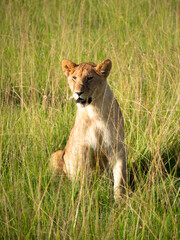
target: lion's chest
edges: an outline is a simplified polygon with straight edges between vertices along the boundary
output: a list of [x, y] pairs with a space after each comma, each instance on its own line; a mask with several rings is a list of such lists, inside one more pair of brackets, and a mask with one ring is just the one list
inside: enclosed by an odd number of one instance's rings
[[110, 132], [105, 124], [101, 121], [93, 121], [92, 123], [87, 129], [85, 136], [85, 141], [87, 144], [88, 145], [94, 149], [94, 150], [100, 147], [109, 147], [110, 145]]
[[87, 117], [88, 121], [85, 123], [84, 136], [84, 143], [89, 146], [93, 148], [94, 150], [100, 147], [109, 147], [111, 144], [111, 135], [107, 122], [104, 121], [98, 113], [99, 112], [94, 111], [93, 108], [87, 108]]

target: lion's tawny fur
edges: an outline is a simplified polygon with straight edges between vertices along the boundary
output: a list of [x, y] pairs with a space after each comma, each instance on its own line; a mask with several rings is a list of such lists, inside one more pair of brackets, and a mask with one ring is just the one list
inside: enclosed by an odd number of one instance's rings
[[65, 172], [73, 181], [81, 171], [91, 172], [97, 165], [101, 169], [108, 169], [112, 167], [114, 179], [114, 194], [116, 201], [119, 197], [121, 192], [124, 192], [126, 181], [126, 158], [124, 138], [124, 120], [119, 106], [106, 80], [106, 79], [110, 72], [112, 64], [110, 60], [108, 59], [97, 65], [93, 63], [84, 63], [77, 65], [69, 60], [63, 60], [62, 64], [62, 68], [66, 75], [72, 92], [77, 104], [77, 110], [75, 122], [64, 150], [57, 151], [51, 155], [51, 164], [56, 170]]

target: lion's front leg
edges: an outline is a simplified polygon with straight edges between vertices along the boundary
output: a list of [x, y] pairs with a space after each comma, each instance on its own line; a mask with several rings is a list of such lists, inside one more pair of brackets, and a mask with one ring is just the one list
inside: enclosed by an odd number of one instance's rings
[[63, 169], [69, 178], [74, 181], [80, 177], [81, 175], [85, 175], [91, 172], [90, 159], [90, 154], [91, 152], [88, 146], [82, 144], [76, 141], [75, 144], [71, 145], [67, 145], [65, 149], [65, 153], [63, 157], [64, 162], [64, 166]]
[[114, 184], [114, 195], [115, 201], [118, 201], [121, 196], [125, 194], [126, 188], [126, 164], [125, 157], [117, 157], [115, 163], [113, 167]]

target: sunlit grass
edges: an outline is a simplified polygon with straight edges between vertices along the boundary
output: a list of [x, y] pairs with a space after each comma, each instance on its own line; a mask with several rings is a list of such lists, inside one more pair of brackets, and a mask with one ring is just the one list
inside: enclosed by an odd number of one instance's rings
[[[0, 238], [5, 239], [161, 239], [180, 239], [179, 224], [179, 211], [180, 207], [179, 194], [180, 159], [179, 124], [179, 98], [180, 86], [179, 82], [180, 50], [180, 24], [179, 20], [180, 6], [178, 1], [120, 1], [116, 0], [106, 1], [83, 0], [73, 1], [9, 1], [1, 0], [0, 5], [0, 184]], [[118, 205], [113, 200], [113, 185], [109, 173], [101, 177], [93, 176], [93, 181], [87, 176], [79, 183], [73, 183], [64, 176], [56, 176], [49, 170], [49, 158], [52, 152], [64, 147], [74, 121], [76, 107], [73, 100], [69, 100], [70, 92], [66, 79], [63, 75], [61, 68], [61, 62], [64, 58], [72, 60], [77, 63], [85, 61], [91, 61], [98, 63], [107, 58], [111, 58], [113, 65], [112, 70], [108, 80], [121, 108], [125, 119], [126, 137], [126, 142], [128, 149], [128, 197]]]

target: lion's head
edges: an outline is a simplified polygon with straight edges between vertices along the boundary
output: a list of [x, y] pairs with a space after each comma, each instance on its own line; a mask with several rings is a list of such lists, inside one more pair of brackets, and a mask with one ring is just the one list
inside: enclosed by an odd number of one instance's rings
[[82, 63], [78, 65], [68, 60], [63, 60], [62, 63], [62, 68], [66, 76], [67, 76], [71, 91], [72, 91], [74, 99], [75, 99], [78, 107], [84, 107], [92, 103], [96, 99], [100, 97], [104, 92], [106, 84], [106, 79], [110, 72], [112, 65], [111, 60], [107, 59], [97, 65], [93, 63], [89, 62], [85, 63]]

